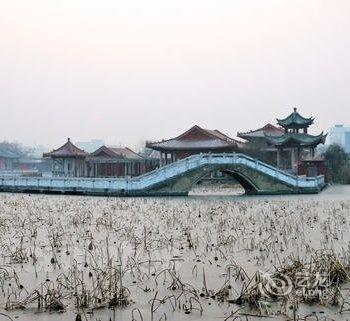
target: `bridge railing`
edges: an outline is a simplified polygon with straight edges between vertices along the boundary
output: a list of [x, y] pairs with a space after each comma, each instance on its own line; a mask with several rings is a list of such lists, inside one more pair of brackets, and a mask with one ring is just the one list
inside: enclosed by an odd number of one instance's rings
[[324, 183], [324, 177], [322, 176], [315, 178], [299, 177], [279, 169], [243, 154], [198, 154], [162, 167], [153, 172], [148, 173], [137, 178], [134, 179], [141, 183], [142, 187], [146, 187], [150, 184], [154, 184], [162, 180], [168, 179], [200, 165], [211, 164], [242, 164], [255, 169], [279, 180], [281, 180], [294, 186], [307, 187], [312, 187]]
[[30, 186], [39, 187], [62, 188], [110, 189], [121, 190], [134, 190], [146, 188], [196, 168], [203, 165], [210, 164], [241, 164], [259, 171], [276, 179], [297, 187], [316, 187], [324, 184], [324, 176], [320, 176], [315, 178], [300, 177], [281, 170], [246, 155], [242, 154], [197, 154], [162, 167], [138, 177], [132, 178], [57, 178], [59, 177], [49, 178], [19, 177], [0, 177], [0, 185], [5, 186]]

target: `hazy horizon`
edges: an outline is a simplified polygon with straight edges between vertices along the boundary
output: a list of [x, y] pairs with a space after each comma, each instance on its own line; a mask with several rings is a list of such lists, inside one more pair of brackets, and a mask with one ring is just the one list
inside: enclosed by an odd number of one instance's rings
[[108, 143], [135, 146], [145, 139], [156, 140], [176, 136], [195, 124], [211, 129], [218, 129], [234, 138], [237, 132], [252, 130], [285, 117], [297, 107], [302, 115], [316, 118], [310, 132], [317, 134], [337, 123], [350, 124], [346, 115], [350, 105], [348, 90], [350, 75], [349, 51], [350, 47], [350, 2], [345, 0], [328, 1], [316, 0], [254, 0], [250, 1], [234, 0], [210, 1], [206, 0], [146, 1], [39, 0], [35, 1], [15, 0], [1, 2], [0, 22], [0, 106], [2, 113], [0, 140], [16, 141], [29, 145], [44, 145], [50, 148], [61, 146], [69, 136], [74, 142], [100, 138]]

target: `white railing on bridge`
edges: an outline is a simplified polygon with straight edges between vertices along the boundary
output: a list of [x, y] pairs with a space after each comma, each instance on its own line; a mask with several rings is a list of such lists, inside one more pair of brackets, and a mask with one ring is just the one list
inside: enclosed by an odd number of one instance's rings
[[135, 178], [63, 178], [55, 177], [47, 178], [25, 177], [16, 177], [0, 176], [0, 187], [35, 187], [38, 189], [49, 189], [56, 190], [77, 189], [82, 190], [86, 189], [95, 190], [115, 190], [134, 191], [146, 189], [192, 170], [205, 165], [231, 165], [233, 164], [246, 166], [271, 177], [295, 187], [308, 188], [312, 188], [324, 185], [324, 176], [312, 177], [312, 178], [293, 175], [257, 160], [243, 154], [198, 154], [165, 166]]

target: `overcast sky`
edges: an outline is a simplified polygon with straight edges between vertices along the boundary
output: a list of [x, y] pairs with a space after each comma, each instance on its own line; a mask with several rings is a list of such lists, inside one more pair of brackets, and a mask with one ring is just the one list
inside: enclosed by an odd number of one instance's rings
[[70, 136], [74, 142], [102, 137], [108, 143], [134, 146], [144, 139], [171, 138], [195, 124], [212, 129], [218, 129], [234, 137], [237, 132], [253, 129], [288, 115], [295, 105], [304, 116], [315, 116], [317, 120], [312, 132], [326, 130], [334, 123], [349, 123], [350, 97], [350, 0], [344, 0], [87, 0], [0, 0], [0, 104], [1, 114], [0, 139], [15, 140], [29, 145], [43, 144], [49, 147], [58, 147]]

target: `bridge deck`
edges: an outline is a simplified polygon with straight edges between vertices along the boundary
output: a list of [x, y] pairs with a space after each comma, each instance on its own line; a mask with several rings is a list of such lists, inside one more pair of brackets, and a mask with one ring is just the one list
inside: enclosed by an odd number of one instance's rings
[[[187, 177], [192, 177], [191, 173], [197, 172], [201, 173], [195, 177], [203, 176], [214, 170], [233, 170], [239, 175], [243, 175], [242, 168], [250, 171], [245, 174], [255, 187], [255, 193], [260, 194], [299, 193], [318, 193], [325, 185], [324, 175], [312, 178], [303, 177], [299, 177], [273, 167], [243, 154], [198, 154], [160, 168], [141, 176], [134, 178], [60, 178], [56, 177], [50, 178], [16, 177], [0, 176], [0, 191], [27, 192], [92, 194], [103, 195], [187, 195], [191, 185], [196, 182], [194, 178], [185, 185], [177, 184], [176, 188], [166, 185], [172, 182], [179, 181]], [[269, 180], [269, 184], [263, 183], [259, 188], [259, 181], [257, 174]], [[285, 189], [280, 187], [275, 187], [277, 183], [289, 187]], [[164, 186], [159, 190], [158, 186]]]

